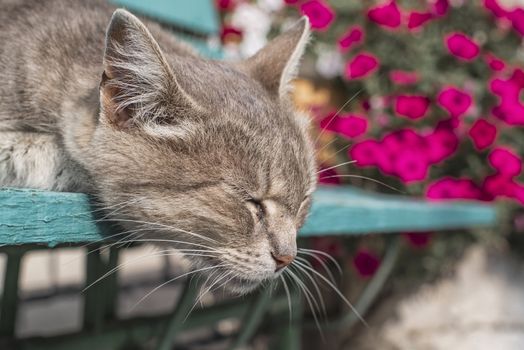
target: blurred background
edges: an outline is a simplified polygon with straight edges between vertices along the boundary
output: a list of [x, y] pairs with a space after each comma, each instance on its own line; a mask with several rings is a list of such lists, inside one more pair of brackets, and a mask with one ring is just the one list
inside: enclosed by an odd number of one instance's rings
[[[359, 321], [344, 329], [319, 331], [316, 326], [304, 328], [304, 349], [402, 349], [476, 349], [524, 349], [524, 180], [522, 173], [524, 110], [524, 0], [399, 0], [395, 1], [307, 0], [214, 0], [220, 23], [220, 37], [206, 37], [207, 47], [217, 51], [221, 46], [223, 59], [234, 60], [250, 56], [303, 15], [309, 17], [313, 32], [294, 91], [295, 105], [311, 116], [320, 169], [319, 182], [327, 186], [353, 185], [366, 190], [438, 201], [470, 200], [495, 203], [503, 214], [495, 231], [476, 229], [446, 232], [402, 233], [402, 249], [388, 282], [380, 289], [377, 300], [365, 316], [369, 328]], [[56, 334], [81, 329], [83, 276], [85, 257], [83, 248], [68, 248], [55, 251], [33, 251], [22, 262], [19, 296], [21, 303], [16, 335], [27, 337]], [[124, 318], [152, 314], [172, 308], [182, 286], [174, 282], [143, 300], [144, 296], [161, 283], [181, 274], [188, 267], [179, 259], [154, 256], [153, 248], [137, 246], [127, 250], [120, 256], [118, 315]], [[305, 239], [299, 244], [330, 254], [340, 263], [343, 277], [335, 277], [343, 294], [351, 301], [356, 300], [381, 267], [388, 236], [369, 234], [344, 239], [328, 237]], [[239, 329], [238, 321], [225, 320], [213, 327], [182, 338], [179, 348], [210, 349], [221, 348], [219, 340]], [[320, 288], [329, 314], [340, 312], [340, 298], [329, 288]], [[267, 349], [269, 344], [262, 333], [247, 349]], [[204, 296], [202, 303], [207, 306], [224, 297], [219, 293]], [[329, 261], [311, 259], [312, 266], [320, 272]], [[169, 14], [158, 10], [154, 15], [161, 19]], [[139, 7], [141, 1], [121, 1]], [[305, 309], [309, 319], [317, 310]], [[183, 19], [189, 14], [173, 13]]]

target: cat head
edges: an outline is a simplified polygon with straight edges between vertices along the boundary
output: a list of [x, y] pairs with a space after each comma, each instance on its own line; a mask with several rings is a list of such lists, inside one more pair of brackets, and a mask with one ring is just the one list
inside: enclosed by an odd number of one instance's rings
[[199, 270], [221, 278], [230, 291], [246, 292], [265, 280], [277, 277], [296, 255], [296, 235], [307, 214], [316, 181], [316, 169], [312, 145], [307, 133], [308, 119], [294, 112], [288, 91], [309, 36], [309, 22], [304, 18], [249, 59], [234, 63], [210, 61], [168, 45], [162, 48], [142, 22], [125, 10], [116, 10], [107, 29], [103, 76], [100, 86], [100, 116], [85, 156], [90, 158], [86, 165], [96, 181], [99, 197], [117, 220], [131, 232], [131, 237], [178, 248], [189, 258]]

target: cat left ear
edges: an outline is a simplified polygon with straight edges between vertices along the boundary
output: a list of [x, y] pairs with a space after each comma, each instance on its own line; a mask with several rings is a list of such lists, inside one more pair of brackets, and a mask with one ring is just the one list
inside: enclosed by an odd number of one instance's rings
[[290, 83], [296, 76], [298, 72], [299, 64], [310, 36], [310, 24], [308, 18], [304, 16], [288, 30], [271, 41], [263, 48], [253, 56], [245, 61], [250, 74], [256, 79], [271, 93], [277, 95], [281, 98], [285, 97], [290, 89]]
[[105, 50], [103, 62], [104, 70], [100, 84], [101, 102], [102, 111], [109, 124], [120, 129], [126, 129], [138, 125], [147, 125], [170, 122], [174, 116], [186, 114], [194, 108], [193, 101], [183, 90], [177, 82], [175, 75], [156, 41], [142, 22], [126, 10], [118, 9], [114, 12], [107, 29]]

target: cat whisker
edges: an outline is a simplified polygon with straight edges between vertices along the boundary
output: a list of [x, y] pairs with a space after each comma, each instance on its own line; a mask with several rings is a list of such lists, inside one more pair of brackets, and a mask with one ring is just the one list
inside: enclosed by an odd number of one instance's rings
[[327, 253], [319, 250], [303, 248], [298, 248], [297, 253], [300, 254], [304, 254], [312, 257], [316, 259], [321, 263], [323, 263], [322, 259], [316, 256], [320, 255], [327, 258], [328, 259], [334, 264], [338, 271], [341, 276], [343, 274], [342, 269], [340, 265], [336, 260], [334, 257]]
[[207, 241], [214, 243], [220, 243], [214, 239], [189, 231], [177, 228], [173, 226], [158, 223], [138, 220], [124, 219], [107, 219], [106, 221], [126, 222], [143, 224], [146, 225], [150, 225], [163, 228], [174, 231], [186, 233]]
[[145, 300], [151, 295], [161, 288], [177, 280], [186, 276], [194, 274], [199, 272], [206, 271], [213, 269], [218, 269], [218, 268], [226, 266], [226, 264], [219, 264], [221, 265], [210, 266], [190, 271], [186, 273], [184, 273], [163, 283], [156, 287], [145, 295], [139, 301], [135, 303], [131, 309], [132, 310], [134, 310], [139, 304]]
[[348, 104], [352, 102], [355, 98], [359, 96], [359, 94], [364, 90], [361, 88], [351, 97], [344, 103], [330, 119], [327, 124], [323, 127], [314, 142], [315, 146], [318, 142], [318, 141], [323, 133], [329, 126], [333, 121]]
[[300, 266], [316, 275], [323, 280], [326, 284], [332, 288], [332, 289], [344, 302], [355, 314], [362, 323], [367, 327], [369, 327], [367, 323], [363, 318], [355, 307], [351, 304], [340, 290], [324, 276], [313, 269], [305, 265], [300, 262], [295, 260], [294, 263]]
[[[93, 286], [109, 276], [127, 266], [132, 265], [137, 262], [146, 259], [154, 257], [167, 256], [171, 256], [176, 255], [176, 251], [171, 249], [167, 250], [164, 250], [153, 253], [152, 254], [142, 255], [124, 263], [120, 264], [112, 269], [84, 288], [82, 291], [83, 293]], [[183, 255], [191, 256], [208, 257], [212, 257], [216, 258], [218, 255], [209, 254], [205, 254], [199, 253], [200, 249], [193, 253], [193, 250], [183, 251]]]
[[289, 288], [286, 281], [285, 282], [284, 274], [280, 274], [279, 278], [282, 282], [283, 287], [287, 298], [288, 308], [289, 322], [291, 325], [292, 321], [292, 309], [291, 296]]
[[356, 163], [356, 160], [351, 160], [353, 161], [349, 161], [338, 164], [327, 168], [322, 169], [317, 172], [317, 174], [321, 174], [322, 173], [339, 167], [350, 164]]
[[296, 265], [297, 271], [299, 271], [308, 278], [316, 292], [318, 297], [323, 314], [324, 318], [327, 319], [327, 313], [324, 301], [321, 293], [317, 283], [315, 280], [305, 269], [298, 265]]
[[368, 180], [384, 186], [388, 188], [401, 194], [406, 194], [406, 193], [400, 190], [381, 181], [365, 176], [359, 175], [358, 175], [349, 174], [345, 175], [335, 175], [324, 177], [323, 178], [323, 179], [336, 178], [342, 178], [346, 177], [351, 178], [355, 178]]
[[318, 304], [316, 305], [317, 309], [313, 306], [314, 304], [311, 299], [312, 298], [311, 294], [307, 288], [297, 275], [292, 271], [291, 270], [292, 264], [290, 267], [283, 271], [286, 272], [290, 275], [292, 279], [299, 288], [302, 291], [312, 313], [314, 320], [314, 321], [321, 336], [324, 340], [324, 337], [322, 329], [320, 325], [320, 323], [316, 314], [316, 310], [318, 309]]

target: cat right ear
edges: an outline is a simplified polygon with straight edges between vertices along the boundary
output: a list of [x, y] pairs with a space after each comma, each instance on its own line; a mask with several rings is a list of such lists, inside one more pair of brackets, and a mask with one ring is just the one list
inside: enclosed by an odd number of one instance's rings
[[122, 129], [129, 128], [134, 126], [155, 123], [167, 123], [177, 115], [186, 112], [193, 107], [191, 99], [180, 87], [171, 68], [156, 41], [142, 22], [126, 10], [117, 9], [113, 14], [106, 33], [105, 51], [103, 60], [104, 70], [100, 85], [101, 107], [106, 121], [114, 127]]

